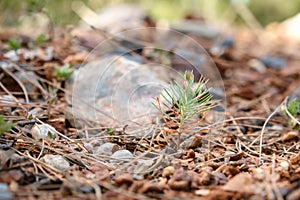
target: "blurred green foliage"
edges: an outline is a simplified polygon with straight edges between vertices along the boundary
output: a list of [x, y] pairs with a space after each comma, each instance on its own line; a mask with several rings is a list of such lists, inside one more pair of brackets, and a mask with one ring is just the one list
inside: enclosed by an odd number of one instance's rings
[[266, 25], [271, 22], [276, 21], [281, 21], [294, 15], [299, 12], [300, 12], [300, 0], [287, 1], [277, 0], [263, 0], [265, 1], [257, 0], [251, 0], [248, 5], [251, 10], [258, 20], [262, 25]]
[[6, 132], [9, 132], [13, 126], [13, 122], [11, 121], [7, 121], [7, 122], [5, 121], [3, 116], [1, 114], [0, 116], [0, 136]]
[[[137, 4], [147, 10], [154, 19], [159, 19], [174, 20], [182, 18], [187, 13], [191, 11], [198, 13], [209, 19], [218, 20], [216, 19], [229, 20], [233, 19], [227, 19], [228, 16], [233, 16], [235, 12], [230, 3], [234, 1], [237, 2], [247, 2], [242, 0], [150, 0], [80, 0], [94, 10], [98, 10], [104, 6], [109, 4], [124, 3], [132, 3]], [[21, 15], [44, 11], [51, 19], [54, 24], [63, 26], [76, 23], [79, 19], [77, 15], [72, 10], [72, 3], [74, 0], [23, 0], [0, 0], [0, 24], [8, 26], [13, 26], [18, 25], [18, 20]], [[248, 0], [248, 1], [247, 5], [259, 22], [264, 25], [274, 21], [281, 21], [296, 14], [296, 13], [300, 11], [300, 0], [287, 1], [277, 0]], [[239, 17], [235, 16], [233, 21], [239, 21]]]
[[294, 99], [290, 101], [287, 105], [288, 106], [284, 105], [282, 108], [283, 112], [289, 119], [289, 123], [295, 130], [299, 130], [300, 128], [299, 119], [300, 121], [299, 115], [298, 115], [300, 111], [300, 101], [296, 98], [294, 98]]
[[56, 66], [56, 75], [58, 78], [62, 78], [60, 79], [66, 80], [73, 74], [74, 70], [74, 69], [71, 68], [70, 64], [66, 64], [60, 67]]
[[9, 38], [8, 43], [11, 49], [16, 51], [17, 50], [21, 47], [21, 41], [19, 41], [14, 39], [10, 39]]

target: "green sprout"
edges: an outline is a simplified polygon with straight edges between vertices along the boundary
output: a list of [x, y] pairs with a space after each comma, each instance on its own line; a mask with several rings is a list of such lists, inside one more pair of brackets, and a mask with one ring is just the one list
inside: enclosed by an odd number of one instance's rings
[[113, 128], [106, 128], [106, 133], [109, 135], [114, 135], [115, 133], [115, 129]]
[[0, 117], [0, 135], [1, 135], [6, 132], [9, 132], [13, 126], [13, 122], [12, 121], [8, 121], [6, 122], [5, 123], [4, 118], [1, 114]]
[[296, 98], [292, 99], [287, 105], [283, 106], [283, 112], [289, 119], [289, 123], [293, 128], [297, 130], [300, 129], [299, 117], [297, 120], [297, 116], [300, 111], [300, 101]]
[[66, 80], [73, 74], [74, 70], [70, 68], [70, 64], [66, 64], [61, 67], [56, 67], [56, 76], [64, 80]]
[[35, 44], [37, 45], [40, 45], [46, 42], [47, 40], [46, 36], [43, 34], [41, 34], [37, 36], [35, 40]]
[[11, 49], [16, 51], [16, 50], [20, 49], [21, 45], [21, 41], [16, 40], [14, 39], [10, 39], [9, 38], [8, 43]]
[[184, 74], [184, 81], [183, 86], [175, 81], [170, 84], [168, 89], [165, 87], [161, 93], [163, 103], [158, 96], [157, 102], [153, 104], [162, 114], [166, 124], [169, 128], [174, 129], [178, 132], [178, 141], [177, 148], [179, 148], [180, 142], [181, 129], [184, 124], [193, 117], [201, 114], [209, 110], [217, 105], [217, 101], [212, 100], [212, 96], [206, 86], [209, 81], [202, 76], [201, 75], [199, 82], [197, 83], [194, 82], [194, 76], [192, 71], [186, 71]]

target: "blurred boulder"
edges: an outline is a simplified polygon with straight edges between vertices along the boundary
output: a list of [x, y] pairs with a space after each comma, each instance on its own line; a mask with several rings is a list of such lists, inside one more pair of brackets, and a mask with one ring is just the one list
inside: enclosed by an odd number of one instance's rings
[[89, 8], [81, 2], [77, 2], [73, 4], [73, 10], [79, 15], [82, 20], [79, 24], [83, 27], [86, 27], [87, 24], [106, 31], [110, 33], [118, 33], [118, 32], [134, 28], [140, 28], [149, 23], [151, 24], [150, 19], [146, 12], [143, 9], [131, 4], [122, 4], [112, 5], [105, 7], [98, 12], [95, 12]]

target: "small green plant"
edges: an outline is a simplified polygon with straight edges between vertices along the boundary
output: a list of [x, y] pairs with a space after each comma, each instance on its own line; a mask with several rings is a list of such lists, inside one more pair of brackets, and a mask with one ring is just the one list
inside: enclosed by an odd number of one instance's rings
[[0, 135], [1, 135], [6, 132], [9, 132], [13, 126], [13, 122], [12, 121], [8, 121], [6, 122], [5, 123], [4, 118], [1, 114], [0, 117]]
[[288, 103], [288, 104], [283, 106], [282, 108], [283, 112], [289, 119], [289, 123], [294, 129], [299, 130], [300, 128], [300, 124], [299, 120], [300, 118], [298, 117], [297, 116], [300, 111], [300, 101], [296, 98], [295, 98]]
[[17, 50], [21, 47], [21, 41], [19, 41], [14, 39], [10, 39], [9, 38], [8, 43], [11, 49], [16, 51]]
[[37, 36], [35, 40], [35, 44], [38, 45], [40, 45], [46, 42], [47, 40], [45, 35], [43, 34], [41, 34]]
[[171, 129], [175, 129], [178, 134], [178, 141], [177, 148], [179, 148], [180, 142], [181, 129], [184, 124], [194, 116], [199, 115], [212, 108], [218, 105], [216, 100], [212, 100], [212, 94], [209, 93], [210, 89], [207, 89], [207, 84], [208, 80], [201, 76], [199, 82], [197, 83], [194, 82], [194, 77], [193, 72], [186, 71], [184, 74], [184, 81], [183, 86], [175, 81], [169, 85], [169, 88], [164, 88], [161, 93], [162, 101], [158, 96], [155, 103], [154, 101], [153, 104], [162, 114], [166, 125]]
[[106, 133], [109, 135], [114, 135], [115, 133], [115, 129], [113, 128], [106, 128]]
[[65, 80], [66, 80], [73, 74], [74, 70], [70, 68], [70, 64], [66, 64], [61, 67], [56, 67], [56, 75], [57, 77], [62, 79]]

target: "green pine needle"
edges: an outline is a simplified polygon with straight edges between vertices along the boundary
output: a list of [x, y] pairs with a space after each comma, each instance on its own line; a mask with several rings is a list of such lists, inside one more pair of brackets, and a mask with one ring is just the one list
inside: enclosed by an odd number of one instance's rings
[[[194, 82], [194, 77], [193, 72], [186, 71], [184, 74], [184, 81], [183, 85], [182, 85], [175, 81], [170, 84], [168, 89], [164, 88], [161, 94], [162, 100], [163, 104], [158, 97], [156, 104], [154, 102], [153, 105], [158, 109], [159, 109], [165, 118], [176, 123], [179, 128], [190, 119], [196, 115], [200, 114], [216, 106], [218, 102], [212, 100], [212, 96], [206, 86], [208, 81], [203, 77], [201, 75], [199, 82], [197, 83]], [[163, 110], [170, 110], [178, 115], [174, 117], [165, 111]]]

